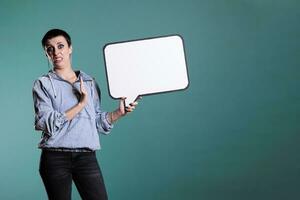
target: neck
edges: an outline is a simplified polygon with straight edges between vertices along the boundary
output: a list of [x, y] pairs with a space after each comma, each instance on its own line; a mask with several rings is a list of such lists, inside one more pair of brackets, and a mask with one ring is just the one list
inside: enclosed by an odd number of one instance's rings
[[75, 73], [71, 66], [70, 67], [66, 67], [60, 68], [58, 67], [54, 68], [54, 70], [58, 75], [64, 79], [68, 79], [74, 76]]

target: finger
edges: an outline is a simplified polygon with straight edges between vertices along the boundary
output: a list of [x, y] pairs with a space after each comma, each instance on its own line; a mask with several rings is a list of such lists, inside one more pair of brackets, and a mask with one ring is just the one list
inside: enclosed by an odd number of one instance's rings
[[134, 110], [135, 108], [135, 106], [128, 106], [129, 109]]
[[129, 104], [130, 106], [134, 106], [138, 105], [138, 102], [136, 101], [134, 102]]
[[125, 98], [122, 97], [120, 100], [120, 105], [126, 106], [125, 105]]
[[135, 106], [129, 106], [130, 109], [134, 110], [135, 108]]
[[80, 78], [80, 87], [81, 91], [83, 87], [83, 81], [81, 76]]
[[126, 108], [126, 112], [132, 112], [133, 111], [132, 107], [126, 107], [125, 110]]

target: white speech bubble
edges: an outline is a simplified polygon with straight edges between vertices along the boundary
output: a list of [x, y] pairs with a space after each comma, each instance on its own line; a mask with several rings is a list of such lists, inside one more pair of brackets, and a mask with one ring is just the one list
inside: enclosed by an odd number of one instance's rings
[[116, 99], [123, 97], [126, 97], [126, 106], [133, 102], [140, 96], [180, 90], [187, 88], [189, 84], [187, 68], [185, 56], [183, 40], [181, 36], [177, 35], [170, 35], [172, 36], [167, 36], [130, 41], [112, 43], [106, 44], [103, 48], [109, 92], [111, 96]]

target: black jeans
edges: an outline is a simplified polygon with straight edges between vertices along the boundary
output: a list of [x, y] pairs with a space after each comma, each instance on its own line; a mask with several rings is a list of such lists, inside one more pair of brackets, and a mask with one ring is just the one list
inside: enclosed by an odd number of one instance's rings
[[82, 199], [85, 200], [106, 200], [108, 199], [102, 174], [99, 166], [97, 160], [95, 152], [67, 152], [47, 151], [43, 150], [41, 155], [40, 164], [40, 168], [39, 170], [48, 195], [49, 200], [71, 200], [72, 179], [73, 180]]

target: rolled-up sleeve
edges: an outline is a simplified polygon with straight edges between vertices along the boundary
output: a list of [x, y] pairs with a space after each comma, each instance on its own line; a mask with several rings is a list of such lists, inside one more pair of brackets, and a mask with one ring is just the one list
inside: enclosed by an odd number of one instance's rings
[[110, 131], [113, 127], [113, 125], [109, 123], [107, 118], [108, 112], [102, 111], [101, 108], [101, 95], [99, 87], [95, 81], [92, 82], [94, 82], [93, 93], [94, 106], [95, 110], [96, 118], [95, 117], [96, 122], [96, 126], [98, 133], [109, 134]]
[[43, 131], [43, 132], [47, 134], [51, 137], [55, 136], [61, 130], [63, 126], [67, 124], [68, 120], [66, 117], [65, 113], [62, 113], [55, 110], [53, 108], [51, 100], [47, 91], [43, 86], [40, 80], [34, 81], [34, 85], [32, 90], [33, 94], [33, 98], [35, 114], [35, 130]]

